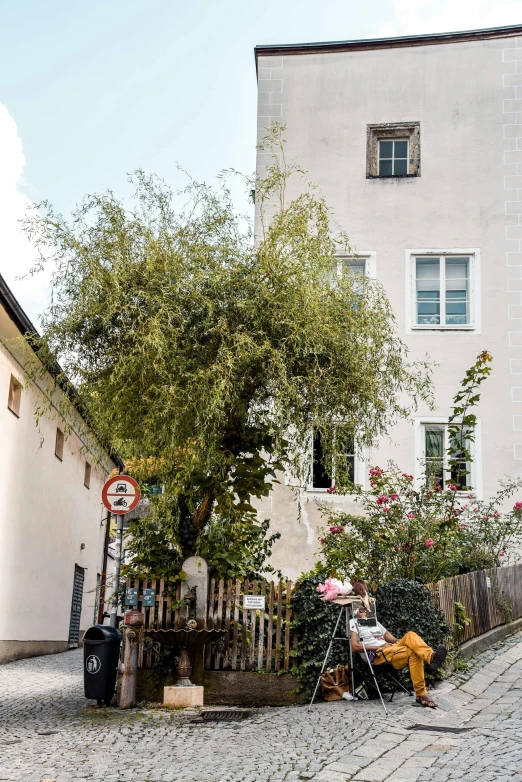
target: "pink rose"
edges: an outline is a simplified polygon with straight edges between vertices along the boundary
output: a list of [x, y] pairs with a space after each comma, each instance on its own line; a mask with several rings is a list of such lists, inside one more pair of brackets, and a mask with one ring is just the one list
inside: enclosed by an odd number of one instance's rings
[[332, 494], [336, 494], [337, 490], [336, 486], [334, 485], [327, 489], [327, 493]]
[[402, 477], [403, 477], [410, 481], [414, 481], [412, 480], [414, 479], [412, 475], [406, 473], [402, 473]]
[[388, 501], [388, 497], [385, 495], [381, 495], [377, 497], [376, 502], [378, 505], [382, 505], [384, 504]]
[[448, 484], [448, 486], [447, 488], [452, 491], [455, 492], [457, 491], [457, 487], [453, 484]]
[[329, 527], [329, 530], [331, 534], [338, 534], [344, 531], [344, 527], [339, 525], [334, 525]]
[[414, 514], [410, 512], [410, 513], [407, 514], [407, 518], [411, 519], [415, 518]]
[[383, 469], [377, 466], [375, 467], [370, 468], [369, 472], [370, 476], [375, 477], [379, 477], [383, 474]]
[[514, 506], [514, 510], [521, 510], [522, 508], [522, 502], [516, 502]]
[[399, 499], [399, 495], [395, 494], [397, 493], [393, 493], [390, 495], [390, 499], [394, 501], [398, 499]]
[[441, 492], [442, 491], [442, 487], [439, 485], [435, 488], [437, 488], [437, 492]]
[[429, 538], [427, 540], [426, 538], [425, 544], [426, 548], [429, 548], [435, 545], [435, 543], [433, 539]]
[[321, 543], [323, 543], [327, 540], [326, 539], [325, 537], [321, 537], [320, 540]]
[[505, 556], [505, 552], [500, 552], [500, 556], [502, 557]]
[[384, 507], [383, 506], [382, 511], [386, 513], [389, 512], [389, 507]]

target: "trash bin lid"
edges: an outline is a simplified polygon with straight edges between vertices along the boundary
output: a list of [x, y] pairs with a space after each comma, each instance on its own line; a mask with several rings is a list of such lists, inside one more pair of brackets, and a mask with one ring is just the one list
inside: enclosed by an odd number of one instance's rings
[[122, 634], [120, 630], [106, 625], [97, 624], [87, 629], [84, 635], [84, 640], [99, 641], [120, 641], [122, 637]]

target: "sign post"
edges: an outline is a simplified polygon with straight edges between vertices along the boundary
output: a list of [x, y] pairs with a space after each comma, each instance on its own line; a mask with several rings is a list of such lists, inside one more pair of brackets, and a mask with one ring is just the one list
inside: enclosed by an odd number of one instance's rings
[[114, 581], [110, 613], [110, 627], [117, 627], [117, 619], [118, 597], [122, 556], [123, 528], [123, 516], [133, 510], [138, 505], [140, 498], [140, 491], [138, 483], [128, 475], [117, 475], [107, 481], [102, 490], [102, 502], [110, 512], [118, 516]]

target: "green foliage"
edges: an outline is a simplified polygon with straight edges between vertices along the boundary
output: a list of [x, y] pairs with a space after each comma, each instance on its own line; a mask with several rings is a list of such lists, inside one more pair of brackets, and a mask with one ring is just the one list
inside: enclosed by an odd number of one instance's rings
[[480, 399], [479, 386], [490, 373], [491, 355], [484, 350], [464, 376], [462, 391], [455, 395], [447, 465], [455, 482], [440, 486], [428, 468], [417, 486], [412, 477], [390, 462], [385, 470], [377, 465], [369, 470], [370, 488], [364, 489], [359, 485], [336, 486], [335, 492], [354, 494], [365, 515], [347, 515], [324, 503], [322, 508], [329, 524], [321, 540], [323, 560], [327, 568], [350, 578], [356, 577], [376, 586], [394, 578], [419, 579], [426, 582], [505, 563], [509, 557], [518, 556], [522, 531], [522, 503], [516, 502], [509, 512], [504, 511], [506, 502], [522, 485], [519, 481], [501, 481], [499, 491], [487, 502], [477, 500], [471, 490], [458, 491], [466, 482], [465, 475], [469, 472], [461, 465], [472, 460], [470, 445], [474, 438], [475, 416], [470, 410]]
[[[321, 600], [316, 590], [317, 585], [323, 582], [328, 575], [325, 571], [317, 570], [301, 577], [292, 597], [292, 605], [297, 617], [294, 621], [293, 626], [298, 632], [299, 640], [292, 671], [298, 678], [301, 687], [307, 690], [311, 693], [315, 687], [334, 627], [339, 615], [340, 606]], [[333, 641], [329, 665], [348, 662], [348, 649], [347, 642]]]
[[[153, 521], [146, 535], [151, 544], [151, 561], [158, 558], [158, 530], [166, 528], [169, 570], [179, 548], [184, 556], [197, 549], [197, 537], [215, 513], [223, 523], [246, 524], [253, 508], [250, 500], [268, 495], [278, 469], [286, 468], [305, 481], [309, 454], [287, 442], [291, 431], [294, 443], [306, 445], [314, 426], [321, 434], [324, 452], [341, 466], [351, 440], [368, 447], [419, 400], [431, 400], [426, 363], [408, 363], [406, 347], [396, 334], [393, 311], [377, 281], [336, 274], [339, 250], [347, 250], [347, 237], [334, 227], [326, 201], [302, 179], [302, 193], [288, 203], [285, 194], [289, 177], [300, 174], [296, 167], [285, 165], [281, 126], [273, 126], [263, 146], [274, 155], [266, 177], [254, 183], [264, 230], [255, 242], [249, 221], [235, 211], [228, 191], [191, 181], [185, 191], [186, 204], [180, 211], [171, 190], [157, 178], [136, 172], [134, 202], [126, 205], [110, 192], [87, 197], [68, 222], [48, 204], [40, 204], [39, 214], [25, 226], [47, 261], [54, 262], [51, 303], [43, 318], [43, 338], [35, 345], [46, 368], [60, 359], [59, 381], [69, 375], [77, 385], [77, 401], [83, 405], [102, 442], [112, 441], [139, 480], [153, 478], [163, 486], [163, 502], [153, 504]], [[68, 401], [50, 390], [49, 401], [61, 407]], [[143, 536], [140, 557], [146, 556]]]
[[470, 624], [470, 620], [466, 613], [465, 606], [461, 603], [455, 600], [454, 605], [454, 621], [452, 629], [455, 634], [462, 631]]
[[[273, 568], [266, 564], [271, 555], [273, 543], [281, 537], [280, 533], [269, 534], [269, 520], [258, 521], [254, 514], [245, 515], [240, 520], [223, 518], [217, 514], [213, 514], [210, 521], [199, 537], [197, 553], [206, 559], [213, 574], [219, 578], [238, 578], [259, 579], [275, 572]], [[277, 576], [282, 577], [278, 571]]]

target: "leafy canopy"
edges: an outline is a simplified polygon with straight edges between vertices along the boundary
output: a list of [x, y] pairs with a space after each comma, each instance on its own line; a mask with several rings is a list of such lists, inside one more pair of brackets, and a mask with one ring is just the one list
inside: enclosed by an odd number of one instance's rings
[[55, 261], [51, 302], [45, 315], [40, 354], [58, 356], [65, 373], [77, 384], [78, 394], [102, 440], [114, 442], [124, 458], [133, 457], [133, 473], [139, 478], [154, 476], [164, 485], [163, 508], [186, 509], [196, 532], [204, 529], [213, 512], [224, 518], [252, 513], [251, 498], [267, 494], [276, 469], [286, 467], [304, 475], [303, 449], [288, 444], [307, 444], [313, 426], [321, 433], [324, 454], [341, 462], [353, 438], [361, 448], [370, 445], [421, 398], [429, 398], [430, 386], [425, 364], [408, 364], [406, 348], [395, 332], [394, 316], [383, 289], [374, 281], [337, 273], [337, 253], [348, 248], [346, 237], [335, 229], [327, 203], [303, 180], [303, 193], [287, 204], [285, 194], [287, 179], [300, 173], [283, 162], [281, 128], [275, 127], [264, 144], [275, 153], [265, 178], [253, 182], [263, 220], [263, 231], [255, 241], [249, 222], [236, 212], [225, 184], [216, 189], [192, 180], [184, 192], [186, 205], [177, 210], [178, 198], [161, 180], [138, 171], [132, 178], [136, 191], [131, 205], [125, 204], [110, 192], [87, 197], [68, 222], [47, 203], [26, 227], [41, 250], [41, 257]]

